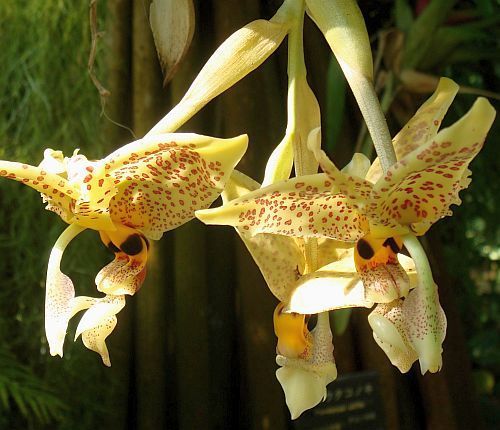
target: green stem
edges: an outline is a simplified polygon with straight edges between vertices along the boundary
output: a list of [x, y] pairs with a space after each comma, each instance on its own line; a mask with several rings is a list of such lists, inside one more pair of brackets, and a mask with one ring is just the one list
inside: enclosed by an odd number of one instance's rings
[[427, 256], [420, 242], [416, 236], [410, 234], [403, 237], [403, 241], [415, 264], [419, 279], [419, 284], [428, 294], [434, 294], [435, 290], [435, 284], [433, 279], [432, 272]]
[[[293, 0], [288, 3], [289, 8], [289, 12], [293, 14], [293, 22], [288, 37], [288, 93], [287, 102], [288, 106], [287, 115], [287, 129], [286, 134], [291, 136], [293, 142], [294, 156], [294, 161], [296, 176], [300, 176], [317, 173], [308, 169], [308, 164], [304, 160], [308, 153], [307, 143], [300, 138], [297, 128], [297, 106], [300, 102], [297, 87], [299, 80], [304, 79], [307, 73], [304, 58], [303, 35], [303, 30], [305, 7], [304, 0]], [[314, 272], [318, 267], [318, 252], [316, 239], [305, 239], [306, 273]]]

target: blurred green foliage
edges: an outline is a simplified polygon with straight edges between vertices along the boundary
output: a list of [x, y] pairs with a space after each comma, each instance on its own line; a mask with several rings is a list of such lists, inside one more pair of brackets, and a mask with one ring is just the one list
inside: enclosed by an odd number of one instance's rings
[[[49, 357], [44, 332], [43, 312], [45, 272], [51, 246], [65, 226], [56, 214], [44, 212], [41, 196], [17, 183], [2, 181], [0, 188], [0, 270], [2, 274], [0, 282], [0, 428], [18, 429], [33, 428], [87, 429], [92, 427], [98, 417], [104, 414], [106, 390], [112, 383], [97, 354], [89, 353], [79, 341], [73, 345], [74, 325], [70, 326], [63, 360]], [[90, 158], [100, 158], [106, 147], [100, 136], [100, 110], [99, 97], [86, 72], [90, 43], [87, 2], [9, 0], [0, 2], [1, 29], [0, 34], [0, 65], [0, 158], [37, 164], [42, 160], [44, 148], [62, 149], [67, 156], [77, 147]], [[87, 231], [71, 245], [63, 262], [63, 270], [70, 274], [79, 293], [95, 295], [93, 280], [97, 272], [110, 258], [104, 251], [96, 234]], [[106, 2], [100, 2], [104, 12]], [[108, 382], [97, 385], [96, 380]]]

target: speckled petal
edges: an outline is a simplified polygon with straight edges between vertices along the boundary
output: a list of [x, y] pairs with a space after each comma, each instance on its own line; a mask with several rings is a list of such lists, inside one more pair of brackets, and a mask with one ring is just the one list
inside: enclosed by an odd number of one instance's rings
[[71, 318], [75, 294], [74, 286], [71, 280], [68, 276], [61, 272], [60, 267], [62, 257], [67, 246], [85, 228], [72, 224], [65, 229], [58, 238], [51, 251], [48, 264], [46, 283], [45, 320], [45, 329], [51, 356], [58, 355], [63, 357], [63, 345], [69, 320]]
[[64, 221], [69, 222], [73, 219], [72, 211], [75, 201], [79, 196], [79, 190], [62, 177], [56, 174], [48, 172], [42, 168], [16, 162], [12, 162], [0, 160], [0, 176], [20, 182], [36, 190], [42, 194], [44, 201], [48, 203], [47, 209], [57, 213]]
[[[313, 129], [308, 140], [308, 146], [313, 152], [321, 168], [330, 179], [332, 184], [333, 193], [341, 193], [345, 198], [349, 205], [355, 209], [362, 212], [365, 206], [371, 197], [373, 185], [360, 177], [355, 176], [342, 172], [337, 168], [320, 147], [321, 142], [313, 135], [319, 131]], [[354, 160], [352, 166], [356, 166], [356, 160]], [[348, 168], [349, 172], [354, 169]]]
[[410, 287], [410, 281], [408, 276], [403, 268], [398, 262], [392, 263], [383, 264], [379, 264], [373, 267], [369, 267], [359, 271], [359, 276], [364, 286], [366, 299], [376, 303], [388, 303], [394, 300], [408, 295]]
[[377, 343], [387, 355], [393, 365], [397, 367], [402, 373], [408, 372], [413, 364], [419, 357], [413, 348], [406, 332], [405, 324], [403, 320], [404, 316], [402, 311], [403, 301], [401, 298], [390, 303], [384, 304], [379, 304], [368, 317], [368, 321], [373, 331], [373, 337]]
[[289, 297], [287, 311], [295, 312], [305, 314], [313, 314], [329, 310], [346, 308], [351, 307], [372, 307], [374, 303], [365, 299], [365, 290], [358, 276], [354, 265], [353, 248], [350, 248], [342, 259], [329, 264], [312, 273], [302, 276], [296, 284]]
[[247, 232], [253, 235], [259, 233], [272, 233], [297, 237], [328, 237], [339, 240], [354, 241], [361, 237], [366, 227], [366, 220], [347, 204], [346, 197], [340, 194], [332, 195], [330, 191], [332, 186], [331, 180], [324, 174], [317, 174], [303, 176], [274, 184], [252, 192], [221, 207], [213, 209], [198, 211], [195, 215], [206, 224], [230, 225], [241, 228], [243, 232]]
[[128, 257], [116, 257], [114, 260], [103, 268], [101, 270], [96, 277], [95, 281], [97, 288], [97, 290], [106, 294], [119, 295], [134, 295], [141, 287], [146, 275], [145, 260], [143, 264], [132, 264]]
[[[305, 264], [303, 254], [296, 242], [294, 238], [279, 235], [262, 233], [252, 236], [248, 233], [243, 232], [241, 228], [236, 228], [237, 231], [259, 268], [268, 286], [273, 294], [281, 301], [288, 296], [288, 292], [299, 276], [303, 269]], [[259, 184], [244, 174], [235, 170], [231, 176], [222, 194], [223, 202], [227, 203], [259, 188]]]
[[110, 368], [111, 365], [109, 354], [105, 341], [114, 329], [117, 323], [117, 318], [113, 315], [101, 320], [99, 324], [95, 327], [82, 333], [82, 341], [87, 348], [98, 353], [101, 357], [104, 364]]
[[442, 346], [446, 333], [446, 317], [440, 304], [436, 287], [433, 297], [424, 293], [420, 286], [411, 291], [409, 295], [405, 300], [402, 306], [402, 316], [404, 323], [405, 330], [412, 345], [418, 355], [422, 374], [425, 374], [428, 369], [433, 374], [440, 370], [442, 365]]
[[69, 320], [71, 318], [72, 302], [75, 295], [74, 287], [70, 278], [58, 270], [52, 272], [50, 279], [47, 279], [46, 288], [45, 311], [45, 329], [46, 335], [50, 349], [50, 354], [53, 356], [58, 355], [63, 357], [63, 346]]
[[208, 207], [220, 194], [231, 172], [246, 150], [248, 138], [244, 135], [231, 139], [220, 139], [192, 134], [163, 134], [152, 136], [126, 145], [102, 160], [102, 167], [110, 176], [112, 187], [116, 187], [117, 193], [109, 203], [111, 217], [115, 223], [127, 225], [139, 230], [151, 239], [159, 239], [165, 231], [175, 228], [193, 218], [195, 210]]
[[[441, 78], [437, 87], [433, 95], [422, 105], [411, 119], [393, 139], [393, 143], [396, 154], [397, 160], [400, 160], [408, 154], [435, 137], [443, 119], [457, 92], [459, 87], [456, 83], [447, 78]], [[383, 174], [378, 157], [369, 169], [365, 179], [373, 183], [375, 183]]]
[[106, 295], [105, 297], [95, 302], [83, 315], [77, 327], [75, 335], [75, 341], [79, 335], [85, 331], [90, 330], [99, 326], [110, 317], [117, 314], [125, 305], [125, 297], [122, 295]]
[[443, 130], [432, 140], [421, 146], [391, 167], [383, 178], [376, 183], [374, 188], [385, 197], [383, 201], [371, 209], [370, 217], [381, 219], [386, 218], [396, 220], [403, 225], [410, 225], [417, 234], [423, 234], [434, 222], [451, 213], [449, 205], [461, 203], [457, 193], [467, 186], [470, 180], [466, 177], [470, 174], [467, 166], [479, 151], [495, 116], [495, 111], [486, 99], [479, 98], [467, 114], [452, 126]]

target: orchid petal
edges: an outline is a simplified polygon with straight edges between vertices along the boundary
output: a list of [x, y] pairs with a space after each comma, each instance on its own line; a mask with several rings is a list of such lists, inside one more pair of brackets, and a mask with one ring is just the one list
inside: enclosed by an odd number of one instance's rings
[[109, 172], [113, 185], [117, 190], [117, 194], [110, 202], [110, 215], [115, 223], [122, 224], [138, 229], [148, 237], [155, 240], [160, 238], [164, 231], [170, 230], [193, 218], [195, 210], [208, 207], [218, 196], [223, 189], [232, 170], [246, 150], [248, 139], [246, 135], [230, 139], [220, 139], [192, 134], [164, 134], [157, 135], [128, 144], [111, 154], [102, 161], [101, 169]]
[[[351, 206], [359, 211], [362, 211], [370, 198], [372, 193], [373, 185], [360, 177], [353, 176], [349, 174], [342, 172], [337, 168], [320, 147], [321, 143], [314, 135], [318, 133], [318, 129], [311, 131], [308, 141], [308, 146], [313, 152], [322, 169], [332, 182], [333, 189], [335, 193], [340, 193], [344, 195], [347, 202]], [[354, 167], [354, 163], [359, 162], [354, 156], [351, 167], [348, 165], [347, 169], [350, 170], [353, 168], [357, 171], [362, 167]]]
[[461, 203], [457, 193], [468, 186], [470, 181], [467, 177], [470, 173], [467, 166], [479, 151], [495, 116], [495, 111], [486, 99], [479, 98], [467, 114], [452, 126], [441, 131], [434, 140], [430, 141], [409, 154], [390, 168], [384, 177], [375, 184], [375, 189], [387, 196], [386, 200], [374, 210], [379, 218], [390, 217], [405, 225], [412, 224], [412, 229], [418, 234], [422, 234], [436, 221], [444, 216], [451, 214], [450, 205]]
[[44, 201], [48, 203], [47, 209], [55, 212], [63, 218], [66, 222], [70, 222], [72, 218], [72, 208], [75, 199], [79, 198], [79, 190], [72, 185], [64, 178], [56, 174], [49, 172], [42, 167], [37, 167], [21, 163], [0, 160], [0, 177], [4, 177], [15, 180], [29, 186], [42, 194]]
[[402, 308], [404, 303], [402, 299], [398, 299], [393, 302], [385, 304], [379, 304], [375, 309], [368, 317], [368, 321], [373, 331], [373, 336], [378, 345], [383, 349], [393, 365], [397, 367], [402, 373], [408, 372], [412, 365], [419, 357], [413, 348], [406, 332], [406, 327]]
[[[304, 267], [304, 258], [302, 253], [295, 240], [289, 237], [263, 233], [252, 236], [248, 233], [246, 233], [240, 228], [236, 228], [237, 231], [259, 268], [268, 286], [273, 294], [282, 302], [287, 296], [290, 288], [298, 278]], [[238, 171], [234, 171], [222, 194], [223, 202], [227, 203], [232, 200], [240, 197], [254, 190], [259, 188], [259, 184], [247, 176]]]
[[100, 321], [99, 325], [82, 333], [82, 341], [87, 348], [98, 353], [101, 357], [104, 364], [109, 367], [111, 366], [109, 355], [105, 340], [114, 329], [117, 323], [117, 319], [114, 315], [106, 318]]
[[340, 240], [351, 241], [357, 240], [363, 233], [366, 220], [348, 205], [344, 196], [340, 194], [334, 196], [329, 192], [332, 184], [326, 175], [321, 174], [303, 176], [278, 183], [256, 190], [221, 207], [207, 210], [197, 211], [196, 215], [199, 219], [207, 224], [230, 225], [241, 228], [252, 235], [259, 233], [272, 233], [297, 237], [328, 237]]
[[100, 325], [110, 317], [117, 314], [125, 305], [125, 297], [122, 295], [106, 295], [104, 298], [100, 299], [95, 303], [85, 312], [78, 325], [75, 334], [75, 341], [79, 335], [85, 331], [93, 329]]
[[46, 290], [45, 315], [45, 330], [50, 349], [50, 354], [53, 356], [58, 355], [63, 357], [63, 345], [69, 320], [71, 317], [71, 304], [75, 294], [74, 286], [70, 278], [62, 272], [52, 273], [51, 279], [47, 279]]
[[359, 275], [365, 288], [366, 299], [376, 303], [388, 303], [394, 300], [408, 295], [410, 284], [408, 276], [402, 266], [398, 263], [381, 264], [359, 271]]
[[223, 43], [219, 47], [209, 59], [193, 82], [183, 98], [164, 118], [149, 131], [148, 135], [174, 131], [190, 118], [211, 100], [232, 86], [242, 78], [262, 64], [280, 45], [288, 31], [289, 23], [278, 18], [271, 21], [261, 20], [253, 21], [235, 32]]
[[144, 280], [146, 273], [145, 262], [142, 264], [132, 264], [127, 257], [116, 257], [113, 261], [100, 270], [95, 280], [97, 290], [106, 294], [119, 295], [125, 295], [123, 294], [134, 295], [140, 288]]
[[60, 270], [60, 264], [65, 249], [71, 240], [85, 228], [74, 225], [69, 225], [59, 237], [54, 245], [49, 258], [46, 283], [45, 320], [45, 329], [51, 356], [58, 355], [63, 357], [63, 345], [69, 320], [72, 315], [72, 306], [75, 293], [74, 287], [71, 279]]
[[[404, 323], [405, 330], [412, 345], [418, 355], [422, 375], [428, 370], [432, 373], [439, 371], [442, 365], [442, 346], [446, 333], [446, 317], [440, 304], [436, 287], [432, 297], [424, 293], [422, 288], [418, 287], [411, 291], [409, 295], [405, 300], [402, 306], [402, 316]], [[438, 311], [433, 312], [434, 308]]]
[[327, 392], [326, 387], [327, 383], [322, 375], [299, 368], [283, 367], [276, 370], [276, 376], [284, 391], [286, 403], [289, 409], [291, 415], [291, 419], [297, 419], [303, 412], [312, 408], [326, 399]]
[[313, 314], [329, 310], [353, 307], [373, 307], [373, 302], [365, 299], [365, 290], [358, 276], [354, 265], [353, 250], [351, 248], [342, 259], [329, 264], [312, 273], [302, 276], [296, 284], [294, 289], [291, 291], [286, 311], [295, 312], [305, 314]]
[[[443, 119], [457, 92], [459, 87], [455, 82], [447, 78], [441, 78], [437, 87], [434, 93], [418, 110], [415, 114], [399, 133], [394, 137], [393, 141], [394, 149], [396, 153], [397, 160], [400, 160], [408, 154], [435, 137]], [[367, 174], [365, 179], [373, 183], [375, 183], [383, 174], [378, 157], [371, 166]]]
[[327, 314], [319, 314], [317, 326], [310, 334], [312, 341], [312, 352], [307, 358], [290, 358], [280, 355], [276, 357], [277, 364], [283, 367], [277, 370], [276, 375], [285, 393], [286, 402], [293, 419], [297, 418], [306, 410], [315, 406], [326, 398], [326, 386], [337, 377], [337, 371], [334, 360], [333, 353], [332, 335]]
[[[100, 354], [103, 362], [107, 367], [111, 366], [109, 355], [105, 340], [114, 329], [117, 323], [117, 319], [115, 315], [125, 306], [125, 299], [123, 295], [119, 296], [108, 295], [101, 299], [97, 299], [87, 312], [86, 311], [79, 323], [75, 335], [75, 341], [81, 333], [83, 343], [87, 348]], [[84, 305], [89, 304], [92, 300], [83, 300]]]

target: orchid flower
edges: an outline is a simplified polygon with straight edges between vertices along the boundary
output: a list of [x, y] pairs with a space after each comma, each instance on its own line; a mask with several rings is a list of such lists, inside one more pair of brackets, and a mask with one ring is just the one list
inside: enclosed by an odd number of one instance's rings
[[[63, 356], [63, 345], [69, 319], [80, 310], [87, 309], [76, 330], [76, 338], [81, 334], [86, 347], [100, 354], [104, 363], [109, 366], [110, 362], [105, 340], [116, 325], [116, 314], [125, 306], [125, 295], [133, 295], [140, 287], [146, 274], [149, 240], [159, 240], [164, 232], [175, 228], [193, 218], [195, 210], [208, 207], [220, 194], [231, 172], [246, 150], [248, 140], [246, 135], [230, 139], [220, 139], [193, 134], [155, 134], [121, 147], [100, 161], [90, 161], [76, 150], [72, 157], [64, 157], [61, 151], [47, 149], [39, 167], [15, 162], [0, 161], [0, 176], [19, 181], [40, 192], [48, 209], [58, 214], [69, 226], [61, 235], [52, 250], [49, 261], [46, 285], [45, 328], [51, 355]], [[86, 228], [96, 230], [104, 244], [115, 254], [115, 259], [100, 271], [95, 280], [98, 291], [105, 294], [104, 298], [76, 297], [72, 280], [59, 269], [64, 250], [72, 239]]]
[[[407, 276], [395, 257], [401, 249], [401, 236], [425, 233], [434, 222], [451, 213], [451, 204], [460, 204], [459, 192], [470, 183], [468, 165], [479, 151], [495, 116], [495, 111], [486, 99], [479, 98], [467, 114], [450, 127], [437, 132], [443, 117], [459, 88], [453, 81], [443, 78], [434, 95], [422, 106], [393, 141], [400, 160], [383, 175], [377, 170], [378, 162], [369, 169], [366, 176], [339, 171], [320, 148], [319, 133], [312, 132], [308, 143], [325, 173], [302, 176], [276, 183], [254, 191], [215, 209], [198, 211], [196, 216], [208, 224], [223, 224], [235, 226], [250, 235], [269, 233], [297, 237], [327, 238], [355, 243], [355, 265], [365, 287], [365, 299], [378, 303], [391, 303], [405, 296], [409, 289]], [[403, 315], [415, 324], [407, 334], [420, 359], [422, 372], [439, 370], [441, 363], [440, 351], [446, 325], [442, 321], [442, 310], [439, 304], [437, 292], [430, 297], [424, 295], [420, 284], [405, 307]], [[317, 308], [309, 307], [307, 312], [320, 312], [328, 308], [327, 295], [310, 301], [317, 304]], [[299, 301], [292, 298], [289, 310], [305, 313]], [[304, 293], [297, 289], [292, 296], [304, 297]]]
[[[303, 412], [315, 406], [325, 398], [327, 385], [336, 378], [336, 370], [333, 352], [332, 337], [327, 314], [318, 316], [318, 325], [310, 332], [308, 325], [309, 314], [320, 312], [324, 310], [357, 307], [372, 307], [374, 303], [365, 299], [364, 287], [356, 271], [353, 258], [354, 249], [352, 244], [324, 238], [319, 240], [317, 258], [320, 269], [308, 274], [304, 238], [264, 233], [252, 235], [239, 228], [235, 228], [257, 264], [270, 290], [280, 302], [275, 311], [273, 319], [277, 339], [277, 364], [283, 367], [277, 370], [277, 377], [284, 390], [287, 404], [294, 420]], [[225, 204], [259, 188], [259, 184], [247, 176], [235, 170], [221, 195]], [[400, 255], [399, 259], [413, 282], [415, 277], [415, 270], [412, 260], [404, 255]], [[288, 312], [289, 308], [299, 308], [300, 314]], [[357, 167], [357, 163], [351, 163], [348, 167], [351, 171]]]

